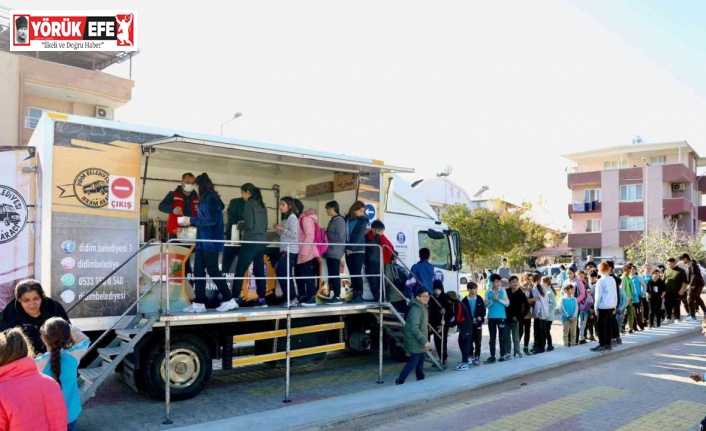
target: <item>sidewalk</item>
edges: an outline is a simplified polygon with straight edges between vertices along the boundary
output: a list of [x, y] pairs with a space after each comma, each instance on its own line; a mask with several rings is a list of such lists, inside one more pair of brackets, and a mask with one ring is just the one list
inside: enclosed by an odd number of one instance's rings
[[[495, 385], [529, 377], [541, 377], [542, 373], [551, 372], [563, 367], [583, 367], [596, 365], [609, 359], [638, 352], [663, 343], [693, 336], [701, 331], [700, 321], [678, 323], [623, 336], [623, 344], [606, 353], [594, 353], [589, 350], [595, 343], [565, 348], [554, 338], [555, 351], [500, 363], [475, 367], [466, 372], [457, 372], [452, 369], [456, 362], [453, 352], [449, 350], [449, 369], [443, 372], [434, 372], [427, 363], [425, 369], [427, 378], [421, 382], [415, 382], [413, 376], [403, 386], [394, 386], [394, 377], [388, 374], [383, 385], [347, 395], [312, 401], [286, 407], [193, 425], [175, 428], [183, 431], [249, 429], [260, 431], [291, 429], [347, 429], [369, 425], [387, 417], [399, 417], [400, 412], [418, 410], [422, 403], [426, 406], [444, 405]], [[449, 336], [450, 348], [456, 342], [455, 336]], [[557, 328], [561, 326], [555, 322], [552, 333], [558, 335]], [[483, 341], [484, 356], [487, 356], [487, 341]], [[401, 363], [396, 371], [402, 368]]]

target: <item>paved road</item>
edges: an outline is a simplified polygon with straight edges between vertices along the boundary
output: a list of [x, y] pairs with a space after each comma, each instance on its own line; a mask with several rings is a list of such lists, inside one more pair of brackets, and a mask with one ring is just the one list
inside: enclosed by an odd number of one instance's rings
[[[367, 429], [378, 431], [407, 431], [411, 429], [452, 431], [457, 430], [518, 430], [527, 431], [604, 430], [637, 431], [649, 430], [662, 431], [693, 430], [706, 413], [706, 384], [692, 382], [688, 374], [706, 372], [706, 340], [702, 335], [683, 341], [664, 344], [652, 349], [620, 357], [587, 369], [568, 373], [559, 371], [553, 377], [539, 381], [528, 380], [520, 386], [484, 395], [412, 416], [403, 415], [398, 419]], [[465, 373], [482, 372], [484, 365], [477, 369]], [[418, 411], [425, 410], [421, 404]]]

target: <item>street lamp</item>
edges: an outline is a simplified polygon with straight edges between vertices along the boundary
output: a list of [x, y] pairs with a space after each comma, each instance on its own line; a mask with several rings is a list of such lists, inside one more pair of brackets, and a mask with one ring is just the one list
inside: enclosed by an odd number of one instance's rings
[[648, 168], [650, 165], [648, 162], [646, 157], [642, 157], [641, 159], [644, 163], [644, 180], [643, 205], [643, 243], [645, 246], [645, 264], [649, 263], [648, 254], [647, 233], [649, 217], [648, 214]]
[[233, 117], [228, 120], [221, 125], [221, 131], [220, 135], [223, 136], [223, 127], [228, 123], [233, 120], [238, 118], [243, 115], [241, 114], [243, 113], [237, 112], [233, 115]]

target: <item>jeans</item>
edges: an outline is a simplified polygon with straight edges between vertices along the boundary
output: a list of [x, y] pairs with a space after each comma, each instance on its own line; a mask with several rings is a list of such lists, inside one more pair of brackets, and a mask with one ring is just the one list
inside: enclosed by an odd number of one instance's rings
[[476, 357], [480, 357], [481, 350], [482, 336], [482, 325], [474, 325], [471, 334], [471, 348], [472, 356]]
[[579, 314], [579, 340], [585, 340], [585, 334], [589, 313], [582, 310]]
[[530, 336], [531, 324], [531, 319], [523, 319], [519, 323], [519, 338], [524, 338], [524, 349], [529, 347]]
[[611, 322], [617, 322], [613, 313], [612, 309], [599, 309], [597, 319], [597, 329], [599, 341], [599, 345], [602, 347], [610, 347], [612, 340], [612, 326]]
[[658, 298], [650, 301], [650, 326], [661, 327], [661, 315], [662, 299], [658, 297]]
[[553, 322], [553, 320], [546, 320], [544, 321], [545, 329], [545, 333], [547, 345], [547, 347], [553, 347], [551, 333], [551, 329]]
[[397, 380], [398, 383], [404, 383], [406, 379], [414, 368], [416, 374], [416, 378], [418, 381], [424, 379], [425, 377], [423, 370], [424, 361], [424, 357], [425, 353], [411, 353], [409, 360], [401, 372]]
[[[241, 246], [226, 246], [223, 253], [222, 264], [222, 271], [226, 274], [233, 274], [234, 272], [233, 264], [238, 256]], [[232, 289], [234, 281], [230, 280], [227, 281], [231, 282], [231, 289]]]
[[534, 320], [534, 346], [536, 351], [543, 352], [546, 346], [546, 338], [545, 334], [546, 326], [544, 323], [544, 319], [536, 318]]
[[336, 258], [326, 257], [326, 262], [328, 274], [328, 280], [330, 289], [333, 293], [333, 297], [340, 298], [341, 294], [341, 285], [340, 270], [341, 258]]
[[199, 279], [195, 280], [195, 297], [194, 302], [202, 304], [206, 304], [208, 299], [206, 295], [206, 282], [205, 277], [207, 272], [211, 279], [217, 287], [222, 297], [222, 301], [226, 302], [233, 298], [231, 293], [220, 269], [218, 263], [219, 252], [215, 251], [205, 251], [197, 249], [195, 253], [195, 261], [194, 276]]
[[[266, 248], [266, 244], [243, 244], [239, 253], [235, 273], [235, 277], [241, 277], [233, 282], [233, 296], [239, 298], [243, 286], [247, 281], [247, 271], [251, 263], [253, 264], [253, 272], [255, 277], [265, 277], [264, 255]], [[259, 298], [264, 299], [266, 292], [266, 281], [264, 278], [256, 280], [257, 292]]]
[[67, 431], [77, 431], [78, 429], [77, 424], [77, 420], [73, 420], [75, 421], [68, 423], [67, 427]]
[[360, 276], [362, 273], [362, 269], [364, 262], [365, 254], [361, 252], [356, 253], [346, 254], [346, 262], [351, 278], [351, 285], [353, 293], [353, 298], [362, 298], [363, 292], [363, 282]]
[[680, 320], [680, 306], [681, 306], [678, 293], [666, 292], [664, 299], [664, 303], [666, 311], [667, 319], [673, 319]]
[[620, 338], [623, 318], [625, 315], [625, 309], [621, 310], [618, 309], [616, 315], [615, 314], [615, 319], [617, 327], [617, 332], [613, 333], [613, 336], [615, 339]]
[[520, 346], [519, 325], [518, 321], [514, 321], [508, 320], [506, 332], [507, 334], [505, 341], [505, 347], [504, 349], [507, 354], [511, 353], [511, 342], [515, 354], [521, 353]]
[[700, 296], [703, 289], [703, 287], [692, 287], [688, 292], [688, 299], [689, 307], [688, 309], [691, 317], [695, 317], [696, 312], [699, 306], [706, 316], [706, 306]]
[[298, 277], [302, 277], [299, 281], [300, 290], [304, 291], [302, 296], [305, 296], [305, 301], [309, 301], [316, 296], [318, 289], [318, 285], [317, 278], [315, 278], [315, 274], [318, 270], [319, 260], [318, 258], [314, 258], [306, 262], [297, 265], [296, 269]]
[[500, 356], [504, 356], [507, 352], [506, 351], [505, 341], [507, 336], [507, 326], [504, 318], [488, 318], [489, 338], [489, 344], [490, 356], [494, 358], [496, 351], [495, 341], [499, 338], [498, 342], [500, 349]]
[[473, 331], [465, 335], [459, 332], [458, 339], [458, 343], [462, 358], [461, 361], [464, 363], [468, 363], [471, 349], [472, 339], [471, 335]]
[[[287, 299], [287, 251], [281, 251], [280, 256], [275, 271], [279, 281], [280, 286], [285, 297], [285, 302]], [[297, 254], [293, 253], [289, 253], [289, 277], [290, 277], [288, 290], [289, 294], [289, 299], [292, 300], [297, 298], [294, 278], [295, 274], [294, 267], [295, 269], [297, 258]]]

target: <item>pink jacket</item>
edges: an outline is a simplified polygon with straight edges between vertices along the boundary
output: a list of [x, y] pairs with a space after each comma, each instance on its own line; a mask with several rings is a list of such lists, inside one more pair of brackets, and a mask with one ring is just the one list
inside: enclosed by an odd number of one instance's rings
[[33, 358], [26, 357], [0, 367], [0, 431], [65, 431], [67, 427], [67, 409], [60, 386], [50, 377], [40, 374]]
[[[314, 208], [307, 210], [300, 216], [300, 228], [298, 234], [298, 241], [301, 243], [309, 243], [314, 242], [315, 234], [314, 228], [318, 222], [318, 216], [316, 211]], [[300, 245], [297, 261], [298, 264], [305, 263], [320, 256], [317, 247], [314, 245]]]

